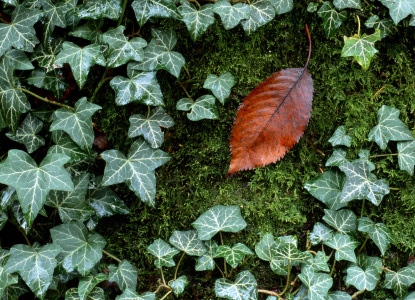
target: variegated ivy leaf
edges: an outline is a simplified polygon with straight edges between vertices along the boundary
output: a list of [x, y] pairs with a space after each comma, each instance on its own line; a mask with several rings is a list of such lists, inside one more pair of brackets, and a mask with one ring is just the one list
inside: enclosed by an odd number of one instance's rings
[[371, 292], [375, 288], [380, 278], [380, 275], [374, 267], [369, 267], [364, 270], [357, 266], [352, 266], [347, 269], [346, 283], [354, 286], [360, 291], [366, 290]]
[[195, 230], [181, 231], [175, 230], [169, 240], [172, 245], [181, 251], [183, 251], [187, 254], [193, 256], [201, 256], [208, 250], [204, 246], [201, 240], [199, 239]]
[[[0, 210], [4, 211], [7, 209], [8, 205], [12, 203], [13, 201], [17, 199], [15, 192], [15, 190], [13, 187], [9, 186], [9, 187], [3, 189], [0, 193]], [[2, 262], [1, 258], [2, 259], [3, 257], [2, 252], [0, 249], [0, 265]]]
[[28, 84], [51, 91], [56, 99], [60, 99], [63, 95], [63, 94], [69, 86], [69, 85], [62, 75], [62, 72], [58, 70], [53, 70], [47, 74], [44, 70], [37, 69], [32, 71], [30, 75], [26, 78]]
[[44, 34], [43, 37], [43, 42], [45, 45], [48, 41], [56, 25], [57, 26], [65, 29], [67, 25], [65, 16], [67, 12], [74, 8], [76, 5], [78, 0], [69, 0], [71, 1], [63, 0], [55, 1], [55, 5], [51, 0], [42, 0], [42, 7], [44, 12], [43, 19], [44, 20], [43, 27]]
[[95, 275], [89, 275], [79, 280], [78, 291], [78, 293], [80, 300], [84, 300], [88, 298], [87, 297], [95, 287], [98, 284], [103, 281], [108, 280], [108, 275], [103, 273], [99, 273]]
[[189, 282], [186, 276], [184, 275], [181, 276], [175, 280], [169, 283], [169, 285], [173, 291], [176, 296], [178, 296], [183, 293], [183, 292], [185, 288], [189, 283]]
[[415, 300], [415, 292], [414, 292], [407, 294], [405, 298], [402, 300]]
[[66, 155], [58, 154], [48, 154], [39, 165], [25, 152], [18, 150], [9, 150], [7, 159], [0, 165], [0, 182], [4, 184], [12, 186], [16, 189], [20, 204], [29, 227], [32, 225], [34, 220], [46, 201], [46, 197], [50, 190], [71, 191], [73, 188], [73, 184], [69, 175], [62, 166], [70, 159]]
[[383, 150], [385, 150], [389, 141], [410, 141], [414, 139], [411, 133], [407, 127], [399, 118], [400, 111], [398, 109], [390, 107], [383, 105], [378, 111], [377, 115], [378, 123], [375, 127], [373, 127], [369, 133], [368, 141], [375, 141], [379, 146]]
[[361, 7], [361, 1], [359, 0], [333, 0], [333, 3], [335, 7], [339, 10], [342, 10], [346, 8], [351, 8], [360, 9]]
[[66, 223], [73, 220], [78, 220], [83, 222], [89, 219], [93, 215], [95, 214], [95, 210], [90, 206], [86, 203], [85, 199], [88, 187], [89, 178], [89, 174], [86, 173], [73, 178], [74, 189], [70, 192], [55, 191], [51, 191], [48, 195], [46, 200], [45, 205], [56, 208], [58, 210], [60, 218], [63, 223]]
[[159, 148], [164, 141], [164, 133], [161, 129], [161, 127], [165, 128], [169, 128], [174, 125], [174, 121], [172, 117], [166, 113], [162, 107], [158, 107], [153, 109], [147, 117], [140, 114], [133, 115], [129, 118], [130, 126], [128, 132], [128, 136], [132, 138], [132, 137], [143, 136], [146, 141], [154, 148]]
[[216, 242], [211, 240], [209, 240], [204, 242], [204, 244], [207, 250], [202, 256], [197, 259], [195, 269], [196, 271], [213, 270], [215, 269], [215, 263], [213, 257], [214, 259], [217, 249], [218, 251], [218, 246]]
[[269, 0], [269, 1], [272, 5], [274, 8], [276, 13], [279, 15], [290, 12], [293, 8], [293, 0]]
[[365, 22], [365, 26], [369, 28], [372, 28], [379, 29], [381, 38], [382, 39], [389, 35], [390, 35], [394, 32], [392, 30], [394, 25], [391, 19], [387, 19], [380, 20], [379, 16], [375, 15], [373, 15]]
[[112, 264], [108, 266], [110, 272], [108, 280], [111, 282], [116, 282], [121, 290], [124, 291], [128, 288], [134, 290], [136, 289], [137, 283], [138, 270], [126, 260], [124, 260], [117, 266]]
[[327, 298], [328, 290], [333, 286], [333, 280], [330, 275], [323, 273], [316, 273], [311, 270], [307, 268], [303, 268], [298, 276], [298, 277], [304, 284], [308, 289], [307, 296], [309, 300], [326, 300]]
[[342, 23], [346, 20], [347, 16], [347, 12], [342, 12], [338, 13], [335, 9], [332, 3], [326, 0], [320, 8], [317, 13], [323, 20], [323, 27], [327, 38], [333, 37], [334, 35], [338, 30]]
[[204, 119], [218, 119], [218, 113], [217, 108], [215, 104], [215, 97], [209, 95], [205, 95], [200, 97], [194, 102], [188, 98], [183, 98], [178, 101], [176, 105], [177, 110], [187, 111], [191, 109], [191, 112], [187, 114], [188, 119], [192, 121], [198, 121]]
[[329, 259], [330, 258], [324, 254], [326, 253], [319, 251], [316, 256], [309, 259], [302, 265], [302, 268], [308, 268], [311, 272], [315, 272], [321, 271], [326, 272], [330, 272], [330, 270], [327, 263]]
[[84, 86], [91, 66], [97, 64], [102, 66], [106, 66], [106, 62], [105, 58], [101, 52], [101, 46], [97, 44], [88, 45], [82, 48], [71, 42], [67, 42], [65, 41], [62, 45], [63, 49], [57, 56], [54, 62], [55, 64], [59, 64], [68, 63], [70, 66], [74, 77], [80, 89]]
[[32, 62], [37, 60], [39, 67], [45, 68], [47, 73], [57, 68], [61, 68], [63, 64], [55, 64], [56, 57], [61, 51], [64, 40], [59, 38], [49, 38], [48, 43], [43, 43], [37, 47], [35, 51], [30, 58]]
[[351, 296], [346, 292], [342, 291], [336, 291], [334, 292], [330, 292], [329, 291], [327, 300], [352, 300]]
[[381, 223], [375, 223], [370, 219], [366, 217], [358, 218], [358, 229], [359, 231], [368, 233], [371, 238], [378, 247], [384, 256], [386, 250], [391, 242], [395, 242], [393, 236], [390, 230], [386, 226], [385, 224]]
[[351, 138], [349, 135], [347, 135], [345, 126], [339, 126], [336, 130], [332, 136], [328, 141], [332, 144], [333, 147], [336, 146], [342, 145], [350, 148], [352, 139]]
[[1, 1], [12, 6], [17, 6], [19, 3], [19, 1], [17, 0], [3, 0]]
[[400, 298], [405, 296], [408, 292], [408, 288], [415, 282], [415, 264], [408, 265], [410, 266], [402, 268], [396, 272], [386, 272], [384, 284], [384, 287], [388, 289], [392, 289], [396, 295]]
[[[95, 287], [87, 296], [85, 299], [88, 300], [105, 300], [105, 295], [104, 290], [98, 287]], [[70, 288], [72, 289], [68, 289], [65, 294], [65, 300], [81, 300], [81, 298], [79, 295], [79, 293], [78, 288]]]
[[208, 240], [212, 238], [215, 234], [221, 231], [226, 232], [238, 232], [245, 228], [247, 225], [241, 215], [240, 208], [237, 206], [228, 206], [216, 205], [204, 213], [194, 222], [191, 224], [198, 230], [198, 236], [200, 240]]
[[178, 10], [174, 1], [172, 0], [135, 0], [131, 5], [135, 13], [136, 18], [141, 28], [145, 24], [148, 19], [152, 17], [159, 18], [168, 18], [181, 19], [181, 16]]
[[219, 77], [213, 74], [209, 74], [206, 79], [204, 83], [203, 88], [209, 89], [222, 104], [224, 104], [226, 99], [229, 97], [231, 89], [234, 85], [235, 83], [234, 78], [232, 74], [228, 72], [225, 73], [220, 75]]
[[88, 160], [92, 160], [96, 157], [96, 152], [89, 153], [79, 148], [79, 146], [72, 140], [68, 134], [61, 130], [57, 130], [52, 132], [52, 139], [56, 145], [51, 146], [48, 150], [48, 154], [56, 153], [60, 154], [64, 154], [70, 158], [67, 164], [72, 164], [78, 162]]
[[102, 40], [101, 39], [102, 34], [101, 27], [102, 27], [104, 23], [104, 19], [100, 19], [96, 20], [90, 20], [86, 23], [83, 25], [78, 27], [73, 31], [68, 34], [71, 36], [73, 36], [89, 40], [93, 43], [97, 43]]
[[162, 268], [160, 267], [165, 266], [170, 267], [175, 266], [175, 261], [174, 263], [173, 256], [174, 256], [180, 252], [180, 251], [173, 247], [172, 247], [162, 239], [156, 239], [152, 244], [147, 247], [147, 251], [151, 254], [157, 258], [154, 262], [154, 263], [157, 268]]
[[266, 24], [274, 19], [275, 15], [275, 10], [273, 6], [268, 0], [264, 0], [251, 1], [250, 7], [251, 13], [249, 19], [241, 22], [244, 30], [249, 34], [253, 33], [260, 27]]
[[360, 158], [354, 161], [363, 161], [367, 162], [369, 168], [369, 172], [371, 172], [375, 170], [376, 168], [375, 164], [370, 161], [370, 154], [369, 150], [365, 150], [361, 149], [358, 154], [359, 157]]
[[8, 219], [8, 215], [5, 212], [1, 211], [0, 212], [0, 230], [2, 230]]
[[33, 52], [35, 45], [39, 43], [39, 41], [36, 36], [36, 33], [33, 26], [38, 21], [42, 14], [42, 12], [38, 10], [32, 9], [28, 9], [22, 6], [23, 5], [18, 5], [13, 11], [10, 24], [0, 23], [0, 36], [2, 37], [0, 41], [0, 57], [11, 47], [28, 52]]
[[4, 55], [4, 59], [7, 59], [10, 65], [12, 65], [15, 70], [31, 70], [35, 68], [26, 55], [23, 51], [14, 49], [9, 49]]
[[61, 264], [68, 273], [76, 269], [81, 275], [85, 276], [99, 261], [102, 257], [102, 249], [105, 247], [106, 243], [105, 239], [97, 233], [89, 233], [84, 224], [79, 221], [72, 221], [68, 223], [53, 227], [50, 231], [53, 242], [62, 248], [62, 260]]
[[251, 12], [250, 10], [250, 6], [246, 4], [242, 3], [238, 3], [232, 6], [228, 1], [224, 0], [220, 0], [215, 3], [212, 10], [220, 16], [223, 23], [225, 29], [228, 30], [233, 28], [237, 26], [241, 20], [249, 18]]
[[348, 235], [342, 234], [338, 232], [334, 234], [334, 235], [330, 240], [323, 242], [325, 246], [326, 245], [337, 251], [336, 252], [335, 255], [335, 259], [338, 261], [342, 260], [346, 260], [352, 262], [356, 262], [356, 256], [354, 252], [354, 250], [359, 244], [359, 242], [354, 238]]
[[9, 206], [9, 210], [11, 213], [11, 220], [21, 228], [27, 235], [30, 230], [30, 227], [29, 227], [22, 210], [22, 208], [18, 200], [17, 201], [17, 197], [15, 194], [13, 201]]
[[331, 226], [341, 233], [346, 234], [353, 232], [356, 230], [356, 216], [352, 211], [345, 209], [344, 209], [337, 211], [324, 209], [325, 215], [323, 216], [323, 220], [327, 222], [327, 224]]
[[241, 243], [237, 243], [231, 248], [230, 246], [224, 245], [219, 246], [219, 247], [216, 252], [214, 257], [216, 258], [221, 257], [225, 258], [226, 262], [232, 266], [232, 268], [236, 268], [237, 266], [242, 260], [245, 256], [246, 255], [253, 255], [253, 252], [245, 245]]
[[313, 13], [318, 10], [319, 4], [314, 2], [310, 2], [307, 7], [307, 12], [312, 13]]
[[414, 174], [415, 158], [415, 141], [412, 141], [408, 142], [399, 142], [397, 143], [398, 155], [398, 161], [400, 169], [405, 171], [409, 173], [411, 176]]
[[389, 194], [389, 188], [388, 183], [385, 179], [377, 180], [376, 176], [370, 172], [370, 166], [368, 162], [363, 160], [359, 160], [341, 165], [340, 169], [346, 174], [346, 178], [341, 195], [341, 202], [347, 202], [356, 199], [369, 199], [374, 205], [379, 205], [385, 195]]
[[125, 105], [131, 102], [137, 102], [143, 104], [154, 106], [164, 106], [163, 98], [161, 90], [156, 78], [156, 72], [144, 72], [132, 71], [128, 78], [121, 76], [117, 76], [113, 78], [110, 82], [110, 86], [114, 89], [116, 96], [115, 101], [117, 105]]
[[148, 44], [145, 40], [139, 37], [136, 37], [129, 40], [123, 33], [126, 27], [123, 26], [119, 26], [116, 28], [108, 31], [102, 35], [102, 41], [108, 44], [108, 49], [106, 53], [107, 59], [107, 67], [111, 68], [115, 68], [122, 65], [127, 63], [132, 60], [139, 61], [143, 60], [144, 53], [143, 48]]
[[73, 111], [66, 108], [61, 108], [55, 111], [55, 117], [50, 127], [50, 131], [62, 130], [69, 134], [73, 141], [74, 141], [83, 149], [87, 150], [92, 148], [92, 144], [94, 139], [94, 134], [91, 117], [97, 111], [102, 107], [88, 102], [85, 96], [76, 102], [75, 106]]
[[7, 272], [11, 273], [18, 272], [22, 278], [36, 296], [43, 299], [52, 280], [54, 270], [57, 264], [56, 256], [61, 252], [61, 248], [55, 244], [47, 244], [46, 246], [33, 248], [26, 245], [14, 245], [10, 250], [10, 256], [5, 266], [4, 267]]
[[345, 175], [341, 172], [337, 170], [327, 171], [317, 176], [306, 182], [304, 186], [310, 193], [312, 195], [327, 205], [329, 209], [337, 210], [348, 205], [346, 202], [341, 202], [341, 195], [343, 187], [345, 180]]
[[121, 17], [122, 9], [122, 0], [84, 0], [82, 5], [78, 6], [77, 16], [83, 19], [95, 19], [108, 18], [113, 20], [117, 20]]
[[311, 257], [311, 254], [308, 252], [301, 252], [301, 251], [297, 249], [296, 245], [293, 243], [281, 243], [275, 250], [273, 254], [273, 259], [283, 262], [283, 265], [291, 264], [292, 266], [292, 263], [303, 263]]
[[381, 40], [380, 34], [380, 30], [375, 30], [375, 33], [368, 35], [364, 34], [361, 36], [356, 35], [349, 37], [344, 36], [344, 40], [345, 44], [342, 50], [342, 57], [348, 57], [353, 56], [360, 65], [362, 66], [363, 70], [367, 70], [369, 68], [370, 62], [373, 57], [378, 51], [374, 46], [375, 42]]
[[19, 126], [15, 135], [10, 132], [6, 133], [6, 136], [12, 140], [25, 145], [26, 149], [27, 149], [28, 153], [32, 153], [45, 144], [45, 142], [42, 136], [37, 135], [41, 130], [43, 126], [43, 123], [31, 114], [28, 114], [24, 120]]
[[128, 289], [124, 291], [124, 293], [116, 297], [116, 300], [156, 300], [156, 297], [154, 293], [148, 292], [143, 293], [145, 294], [139, 295], [133, 290], [129, 289]]
[[383, 266], [383, 263], [381, 258], [377, 257], [370, 257], [363, 253], [362, 253], [357, 256], [357, 261], [355, 264], [351, 264], [351, 266], [357, 266], [361, 268], [362, 269], [366, 269], [370, 267], [372, 267], [380, 274], [384, 271], [382, 270]]
[[261, 239], [255, 246], [255, 252], [258, 256], [260, 259], [271, 262], [273, 257], [275, 253], [275, 251], [278, 246], [278, 244], [276, 243], [272, 234], [269, 233], [264, 235]]
[[215, 20], [213, 12], [213, 4], [206, 4], [201, 7], [198, 11], [195, 6], [186, 0], [182, 0], [181, 3], [182, 4], [178, 9], [183, 18], [182, 20], [186, 25], [189, 31], [191, 37], [194, 42], [206, 31], [209, 26], [213, 24]]
[[320, 242], [324, 242], [329, 240], [333, 237], [334, 231], [323, 224], [319, 222], [317, 222], [314, 226], [312, 231], [310, 232], [309, 239], [312, 245], [316, 245], [320, 243]]
[[24, 294], [29, 292], [29, 290], [23, 280], [19, 279], [19, 282], [16, 284], [11, 285], [5, 288], [4, 294], [2, 298], [0, 299], [5, 300], [18, 300], [20, 296]]
[[180, 77], [179, 76], [182, 66], [186, 63], [184, 57], [179, 53], [175, 51], [172, 51], [176, 44], [177, 40], [176, 32], [172, 30], [168, 31], [164, 31], [155, 29], [152, 29], [152, 39], [149, 44], [144, 50], [144, 57], [141, 63], [135, 64], [131, 69], [146, 71], [150, 71], [163, 69], [167, 70], [176, 77]]
[[133, 143], [129, 151], [127, 159], [119, 150], [108, 150], [102, 153], [101, 156], [106, 162], [102, 184], [104, 186], [125, 182], [132, 191], [145, 203], [154, 207], [154, 201], [156, 190], [155, 169], [170, 160], [170, 156], [166, 153], [160, 150], [153, 150], [143, 139], [139, 139]]
[[248, 271], [243, 271], [237, 275], [234, 283], [227, 279], [222, 278], [215, 280], [215, 292], [217, 297], [229, 299], [238, 300], [247, 299], [254, 300], [258, 299], [258, 294], [256, 289], [257, 285], [257, 282], [254, 276]]
[[392, 19], [396, 25], [410, 14], [415, 15], [415, 1], [413, 0], [398, 0], [396, 1], [384, 0], [379, 1], [389, 9], [389, 13]]
[[336, 148], [335, 148], [332, 155], [330, 157], [327, 161], [325, 165], [328, 166], [339, 166], [343, 164], [348, 163], [349, 161], [346, 157], [346, 151], [342, 149]]
[[18, 275], [16, 274], [12, 274], [6, 271], [6, 270], [2, 264], [1, 262], [0, 264], [0, 299], [4, 299], [3, 295], [5, 294], [5, 290], [10, 286], [15, 284], [18, 283]]

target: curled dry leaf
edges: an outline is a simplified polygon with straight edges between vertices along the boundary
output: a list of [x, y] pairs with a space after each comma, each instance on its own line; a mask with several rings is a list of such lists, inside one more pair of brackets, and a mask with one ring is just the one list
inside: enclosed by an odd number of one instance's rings
[[273, 74], [252, 91], [243, 101], [238, 111], [232, 130], [230, 144], [232, 154], [228, 176], [236, 172], [270, 164], [279, 160], [297, 143], [307, 127], [311, 111], [313, 95], [313, 82], [307, 67], [311, 52], [311, 39], [306, 25], [309, 42], [309, 55], [305, 68], [293, 68], [285, 69]]

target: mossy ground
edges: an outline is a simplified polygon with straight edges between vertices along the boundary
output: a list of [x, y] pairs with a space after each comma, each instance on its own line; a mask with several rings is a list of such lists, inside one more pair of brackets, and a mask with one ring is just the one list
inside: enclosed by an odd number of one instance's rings
[[[367, 141], [368, 132], [375, 125], [377, 110], [383, 105], [393, 106], [401, 110], [401, 118], [413, 132], [415, 122], [414, 31], [406, 28], [376, 44], [378, 52], [367, 72], [350, 58], [340, 58], [344, 35], [350, 36], [358, 32], [356, 19], [350, 17], [337, 36], [330, 40], [325, 37], [321, 20], [316, 13], [307, 13], [305, 1], [297, 4], [291, 13], [280, 16], [248, 37], [240, 26], [227, 32], [218, 19], [197, 42], [192, 42], [184, 23], [165, 19], [154, 27], [165, 29], [176, 29], [179, 39], [175, 50], [183, 54], [193, 82], [184, 85], [194, 98], [210, 92], [202, 88], [204, 80], [209, 73], [220, 74], [229, 70], [237, 80], [231, 97], [223, 106], [218, 102], [219, 120], [188, 121], [186, 113], [175, 110], [176, 101], [186, 96], [176, 79], [165, 71], [159, 71], [157, 76], [163, 92], [167, 111], [175, 119], [175, 126], [167, 132], [162, 149], [171, 154], [171, 161], [157, 170], [157, 194], [155, 207], [147, 207], [124, 185], [118, 185], [114, 188], [130, 207], [132, 214], [103, 220], [97, 230], [108, 239], [108, 249], [119, 257], [128, 259], [139, 268], [142, 279], [139, 286], [143, 291], [156, 286], [157, 278], [148, 283], [149, 274], [159, 275], [145, 249], [156, 238], [168, 239], [173, 231], [191, 229], [191, 223], [202, 213], [217, 204], [238, 205], [249, 226], [240, 234], [227, 236], [253, 248], [261, 233], [294, 234], [299, 237], [300, 247], [304, 247], [306, 233], [322, 216], [324, 207], [303, 188], [305, 182], [326, 169], [325, 162], [333, 149], [327, 141], [339, 125], [345, 125], [353, 140], [352, 149], [369, 149], [373, 154], [381, 152], [377, 145]], [[313, 77], [315, 90], [310, 123], [299, 143], [280, 162], [225, 178], [230, 159], [229, 140], [232, 123], [241, 100], [238, 95], [246, 95], [271, 74], [283, 68], [303, 66], [307, 58], [308, 44], [304, 27], [307, 22], [313, 39], [313, 54], [308, 68]], [[399, 170], [396, 157], [376, 161], [378, 178], [388, 178], [391, 187], [402, 188], [387, 195], [379, 208], [367, 203], [366, 212], [376, 221], [385, 222], [398, 239], [385, 256], [384, 264], [396, 269], [403, 266], [409, 255], [414, 255], [415, 239], [415, 203], [414, 178]], [[109, 87], [102, 89], [96, 102], [104, 107], [95, 123], [107, 134], [110, 147], [126, 152], [134, 139], [127, 139], [128, 119], [131, 114], [138, 112], [146, 113], [147, 108], [141, 105], [115, 106], [113, 90]], [[213, 275], [203, 271], [190, 285], [201, 288], [186, 292], [185, 299], [212, 299]], [[284, 283], [259, 261], [251, 260], [240, 268], [254, 268], [260, 286], [269, 289], [280, 286]], [[142, 36], [150, 41], [150, 23], [142, 29]], [[373, 299], [384, 299], [388, 293], [380, 289]], [[354, 201], [351, 206], [360, 215], [361, 201]], [[193, 268], [195, 260], [188, 258], [182, 268]], [[183, 70], [178, 80], [184, 82], [189, 79]], [[396, 146], [391, 142], [387, 151], [396, 152]], [[374, 94], [383, 87], [382, 91], [374, 98]], [[363, 27], [361, 32], [372, 32]]]

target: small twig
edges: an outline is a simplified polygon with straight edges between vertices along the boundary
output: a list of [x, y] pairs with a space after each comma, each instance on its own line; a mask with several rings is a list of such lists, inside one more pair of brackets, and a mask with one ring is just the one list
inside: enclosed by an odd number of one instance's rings
[[307, 68], [310, 60], [312, 48], [312, 42], [310, 34], [307, 23], [305, 26], [305, 27], [307, 34], [309, 42], [309, 49], [308, 58], [304, 67], [304, 71]]
[[330, 254], [329, 256], [329, 260], [330, 259], [334, 252], [334, 249], [333, 249]]
[[183, 89], [189, 99], [194, 103], [194, 101], [189, 94], [186, 89], [182, 84], [182, 83], [178, 81], [179, 86]]
[[290, 294], [294, 288], [295, 284], [298, 279], [298, 275], [296, 275], [296, 276], [292, 282], [291, 281], [291, 286], [292, 286], [290, 290]]
[[121, 263], [122, 260], [118, 258], [113, 255], [102, 249], [102, 252], [109, 257], [110, 257], [115, 260], [119, 263]]
[[359, 295], [365, 292], [367, 290], [361, 290], [363, 291], [359, 291], [355, 293], [351, 296], [352, 299], [357, 297]]
[[176, 267], [175, 273], [174, 276], [174, 280], [178, 279], [177, 278], [177, 274], [179, 266], [186, 252], [184, 251]]
[[380, 93], [387, 85], [386, 83], [385, 85], [376, 92], [372, 98], [372, 101], [376, 96], [376, 95]]
[[192, 2], [197, 4], [199, 10], [202, 8], [200, 4], [197, 0], [189, 0], [189, 2]]
[[64, 104], [57, 102], [49, 100], [38, 95], [28, 90], [22, 88], [18, 88], [18, 87], [14, 89], [20, 90], [24, 92], [33, 96], [34, 97], [47, 103], [59, 106], [69, 109], [73, 111], [75, 111], [75, 109], [74, 108]]

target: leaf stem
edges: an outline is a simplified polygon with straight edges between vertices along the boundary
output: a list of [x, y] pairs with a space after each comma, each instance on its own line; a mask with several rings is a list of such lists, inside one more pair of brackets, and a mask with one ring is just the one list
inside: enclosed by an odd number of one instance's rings
[[148, 120], [150, 113], [150, 107], [151, 106], [147, 105], [148, 109], [148, 112], [146, 117]]
[[365, 292], [367, 290], [365, 289], [361, 291], [359, 291], [355, 293], [350, 297], [353, 299], [357, 297], [357, 296]]
[[171, 287], [167, 286], [169, 285], [164, 284], [160, 283], [162, 284], [159, 284], [158, 288], [152, 293], [154, 294], [158, 293], [161, 288], [163, 288], [163, 287], [168, 289], [171, 290]]
[[166, 284], [163, 272], [162, 267], [161, 265], [161, 268], [160, 268], [162, 280], [164, 285], [166, 285]]
[[279, 298], [277, 299], [282, 299], [280, 298], [278, 293], [266, 290], [262, 290], [260, 289], [256, 291], [259, 293], [275, 296]]
[[167, 296], [172, 293], [172, 290], [171, 290], [167, 293], [165, 293], [167, 294], [163, 296], [160, 300], [162, 300], [166, 299]]
[[91, 103], [93, 103], [95, 98], [96, 97], [99, 90], [104, 83], [104, 82], [108, 80], [108, 79], [105, 78], [110, 68], [106, 67], [104, 72], [102, 76], [100, 81], [95, 89], [93, 94], [89, 101]]
[[287, 273], [287, 280], [286, 285], [284, 289], [278, 296], [283, 296], [287, 290], [290, 282], [291, 269], [290, 260], [288, 260]]
[[315, 251], [311, 250], [307, 250], [307, 252], [314, 254], [312, 255], [317, 255], [317, 253]]
[[330, 273], [330, 277], [331, 277], [334, 271], [336, 263], [336, 259], [334, 259], [331, 271]]
[[358, 23], [358, 37], [360, 37], [360, 27], [361, 29], [360, 19], [358, 15], [356, 15], [356, 16]]
[[191, 77], [190, 73], [188, 69], [185, 65], [184, 65], [183, 64], [183, 69], [184, 69], [190, 81]]
[[358, 255], [361, 253], [365, 246], [369, 238], [369, 234], [368, 234], [364, 242], [360, 248], [358, 252]]
[[396, 272], [386, 268], [382, 266], [382, 270], [387, 272], [396, 273]]
[[8, 219], [8, 220], [11, 224], [15, 225], [18, 230], [20, 231], [26, 241], [27, 244], [31, 247], [32, 247], [32, 245], [29, 240], [27, 236], [24, 231], [20, 228], [21, 227], [13, 223]]
[[[227, 276], [228, 274], [227, 269], [226, 260], [227, 259], [223, 258], [224, 262], [224, 272]], [[219, 231], [220, 238], [221, 242], [221, 245], [224, 245], [223, 238], [221, 231]]]
[[0, 16], [0, 21], [2, 21], [2, 22], [7, 24], [11, 24], [11, 23], [7, 21], [3, 18]]
[[361, 217], [363, 217], [364, 207], [365, 203], [365, 199], [363, 199], [362, 204], [361, 213]]
[[401, 188], [397, 188], [389, 187], [390, 190], [394, 190], [397, 191], [401, 190]]
[[306, 69], [309, 63], [311, 55], [312, 46], [312, 42], [310, 33], [308, 27], [307, 23], [305, 26], [305, 27], [307, 34], [309, 42], [309, 49], [308, 58], [304, 67], [304, 69]]
[[223, 278], [226, 278], [225, 274], [223, 272], [216, 262], [215, 263], [215, 264], [218, 269], [222, 275]]
[[371, 158], [375, 158], [384, 157], [393, 156], [397, 156], [400, 154], [398, 153], [393, 153], [391, 154], [387, 154], [375, 155], [368, 157]]
[[106, 251], [102, 249], [102, 252], [109, 257], [115, 260], [119, 263], [121, 263], [122, 260], [113, 255]]
[[128, 1], [129, 0], [124, 0], [122, 10], [122, 12], [117, 24], [117, 27], [121, 25], [123, 18], [126, 8]]
[[74, 108], [64, 104], [54, 101], [49, 100], [38, 95], [28, 90], [22, 88], [18, 88], [18, 87], [14, 89], [20, 90], [24, 92], [33, 96], [34, 97], [47, 103], [59, 106], [69, 109], [73, 111], [75, 111], [75, 109]]
[[176, 267], [175, 273], [174, 276], [174, 280], [178, 279], [177, 278], [177, 274], [179, 266], [186, 252], [184, 251]]
[[183, 89], [189, 99], [194, 103], [194, 101], [187, 91], [186, 89], [180, 81], [178, 81], [179, 86]]
[[307, 295], [309, 289], [307, 289], [307, 291], [297, 300], [301, 300], [305, 295]]

